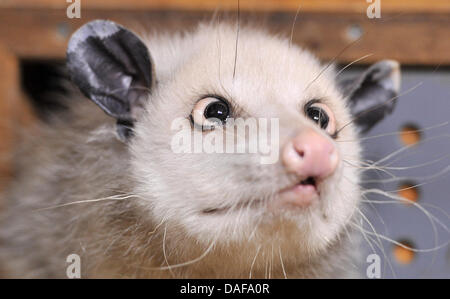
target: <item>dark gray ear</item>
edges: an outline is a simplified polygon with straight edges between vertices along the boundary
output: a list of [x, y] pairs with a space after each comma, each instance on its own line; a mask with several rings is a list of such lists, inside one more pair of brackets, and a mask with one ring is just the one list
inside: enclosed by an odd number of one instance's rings
[[117, 119], [118, 131], [121, 138], [126, 139], [130, 136], [134, 121], [142, 108], [154, 83], [154, 77], [153, 66], [150, 55], [146, 46], [134, 33], [111, 21], [97, 20], [85, 24], [73, 34], [69, 42], [67, 52], [67, 65], [72, 79], [82, 92], [108, 114]]
[[398, 62], [390, 60], [383, 60], [371, 66], [362, 74], [355, 78], [347, 79], [339, 83], [342, 89], [343, 93], [348, 99], [351, 112], [354, 118], [354, 123], [359, 127], [362, 132], [366, 132], [387, 115], [393, 111], [400, 88], [400, 68]]

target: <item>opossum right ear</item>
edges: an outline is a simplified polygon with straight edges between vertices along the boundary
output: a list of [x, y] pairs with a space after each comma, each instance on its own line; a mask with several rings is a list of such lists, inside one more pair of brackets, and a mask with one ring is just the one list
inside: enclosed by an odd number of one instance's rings
[[121, 139], [126, 141], [132, 134], [133, 123], [142, 109], [154, 82], [153, 64], [148, 50], [144, 43], [134, 33], [111, 21], [97, 20], [85, 24], [73, 34], [69, 42], [67, 52], [67, 65], [73, 81], [83, 93], [108, 114], [117, 119], [118, 132]]
[[370, 66], [366, 71], [354, 78], [350, 78], [339, 82], [342, 92], [348, 99], [349, 107], [354, 118], [354, 124], [358, 127], [360, 131], [364, 133], [368, 131], [376, 124], [393, 111], [399, 93], [401, 77], [399, 63], [392, 60], [384, 60]]

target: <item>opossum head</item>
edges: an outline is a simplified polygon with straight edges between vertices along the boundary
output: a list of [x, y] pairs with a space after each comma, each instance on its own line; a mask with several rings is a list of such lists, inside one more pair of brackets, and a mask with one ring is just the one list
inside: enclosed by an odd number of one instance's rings
[[360, 194], [357, 165], [360, 160], [359, 131], [367, 130], [392, 110], [395, 96], [399, 88], [399, 67], [395, 61], [380, 61], [353, 79], [341, 82], [332, 68], [321, 64], [313, 55], [284, 39], [250, 27], [241, 27], [238, 35], [236, 26], [221, 24], [199, 26], [195, 32], [180, 36], [155, 37], [144, 41], [128, 30], [110, 21], [95, 21], [85, 25], [74, 34], [68, 47], [68, 65], [74, 81], [86, 95], [117, 121], [117, 134], [130, 150], [132, 174], [138, 183], [134, 192], [140, 195], [139, 204], [155, 222], [183, 231], [183, 235], [199, 242], [246, 244], [250, 242], [273, 243], [311, 252], [320, 251], [336, 239], [357, 211]]

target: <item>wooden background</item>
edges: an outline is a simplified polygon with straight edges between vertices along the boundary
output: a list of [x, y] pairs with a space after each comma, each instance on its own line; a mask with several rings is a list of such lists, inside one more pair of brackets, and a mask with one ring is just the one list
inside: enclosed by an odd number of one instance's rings
[[[263, 23], [274, 32], [282, 32], [290, 34], [294, 18], [299, 9], [293, 40], [315, 52], [319, 57], [325, 60], [333, 59], [341, 50], [354, 41], [359, 40], [338, 57], [338, 62], [347, 63], [369, 54], [374, 54], [359, 63], [368, 63], [385, 58], [396, 59], [402, 63], [411, 65], [442, 66], [450, 65], [450, 0], [381, 0], [381, 19], [369, 19], [366, 14], [367, 7], [371, 4], [364, 0], [241, 0], [239, 4], [242, 21], [253, 19]], [[7, 177], [11, 172], [11, 164], [7, 158], [17, 142], [16, 132], [10, 129], [20, 123], [29, 123], [33, 121], [33, 114], [21, 89], [19, 62], [24, 59], [64, 59], [67, 42], [71, 33], [83, 24], [93, 19], [110, 19], [132, 27], [136, 25], [147, 28], [184, 28], [195, 25], [199, 20], [209, 20], [215, 12], [223, 13], [231, 20], [236, 19], [237, 0], [81, 0], [81, 19], [69, 19], [66, 15], [66, 9], [69, 4], [64, 0], [0, 0], [0, 156], [0, 178]]]
[[[247, 20], [249, 15], [254, 19], [264, 22], [271, 29], [289, 34], [296, 11], [300, 8], [294, 35], [294, 41], [308, 47], [324, 59], [332, 59], [340, 49], [355, 39], [355, 31], [364, 34], [360, 42], [346, 51], [339, 59], [344, 63], [370, 53], [375, 54], [366, 60], [366, 63], [387, 57], [398, 60], [403, 63], [433, 65], [450, 63], [450, 0], [381, 0], [381, 19], [369, 19], [365, 13], [369, 5], [365, 0], [240, 0], [241, 20]], [[68, 38], [75, 29], [92, 19], [101, 18], [111, 19], [124, 24], [134, 23], [153, 28], [159, 26], [173, 28], [190, 26], [201, 20], [209, 20], [215, 12], [225, 12], [230, 19], [235, 18], [238, 0], [81, 0], [81, 19], [68, 19], [66, 15], [67, 0], [0, 0], [0, 42], [21, 58], [63, 58]]]

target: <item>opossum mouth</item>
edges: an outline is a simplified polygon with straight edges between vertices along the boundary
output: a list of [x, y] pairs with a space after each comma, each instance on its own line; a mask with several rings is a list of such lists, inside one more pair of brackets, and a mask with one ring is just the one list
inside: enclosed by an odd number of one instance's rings
[[314, 177], [310, 176], [297, 182], [297, 183], [292, 184], [289, 186], [280, 190], [280, 193], [294, 189], [305, 188], [315, 189], [313, 190], [317, 192], [318, 192], [318, 180]]
[[298, 183], [292, 186], [287, 188], [280, 191], [278, 199], [274, 204], [273, 207], [277, 208], [284, 207], [292, 207], [305, 208], [311, 205], [313, 201], [319, 198], [318, 181], [315, 177], [308, 177], [302, 180]]
[[302, 185], [307, 186], [305, 185], [310, 185], [314, 187], [315, 188], [317, 188], [317, 182], [315, 178], [313, 177], [309, 177], [305, 179], [299, 182], [301, 183], [298, 184]]
[[[309, 202], [311, 197], [318, 194], [317, 187], [317, 180], [313, 177], [308, 177], [293, 185], [280, 191], [280, 197], [283, 197], [283, 193], [289, 193], [290, 197], [295, 196], [294, 203], [291, 198], [289, 203], [293, 203], [296, 205], [301, 205], [305, 203], [305, 202]], [[234, 210], [238, 211], [243, 208], [250, 208], [261, 207], [263, 202], [262, 200], [246, 200], [248, 201], [243, 201], [235, 205], [223, 206], [225, 207], [207, 208], [202, 210], [202, 214], [218, 214]]]

